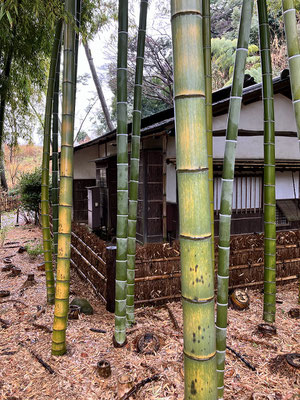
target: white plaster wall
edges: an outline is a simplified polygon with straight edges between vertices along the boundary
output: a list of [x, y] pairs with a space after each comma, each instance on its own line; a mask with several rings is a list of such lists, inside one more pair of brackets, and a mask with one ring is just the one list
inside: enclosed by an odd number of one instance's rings
[[299, 172], [286, 171], [284, 172], [277, 172], [276, 175], [276, 199], [292, 199], [299, 198]]
[[[264, 141], [263, 136], [243, 136], [238, 138], [236, 154], [236, 158], [243, 159], [263, 159], [263, 143]], [[295, 159], [299, 159], [299, 148], [298, 141], [297, 137], [281, 137], [275, 137], [275, 151], [276, 159], [285, 159], [290, 160]], [[223, 159], [224, 155], [225, 145], [225, 137], [213, 137], [213, 157], [219, 159]]]
[[96, 170], [94, 162], [88, 162], [91, 160], [98, 158], [98, 145], [94, 145], [74, 152], [74, 179], [96, 179]]
[[174, 203], [176, 203], [176, 170], [174, 165], [172, 164], [167, 164], [166, 177], [166, 198], [167, 202]]
[[167, 158], [175, 158], [176, 156], [176, 145], [175, 138], [173, 135], [172, 137], [168, 137], [167, 148], [166, 154]]
[[[296, 132], [296, 125], [292, 102], [286, 97], [280, 94], [276, 94], [274, 97], [275, 123], [275, 130], [278, 131]], [[243, 130], [263, 131], [263, 101], [259, 101], [246, 105], [242, 105], [239, 125], [239, 129]], [[213, 118], [213, 130], [215, 131], [226, 130], [227, 122], [227, 114], [226, 114]]]

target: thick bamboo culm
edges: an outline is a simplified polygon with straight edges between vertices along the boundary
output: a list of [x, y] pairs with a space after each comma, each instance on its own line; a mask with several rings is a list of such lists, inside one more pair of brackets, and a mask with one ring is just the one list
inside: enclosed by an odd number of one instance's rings
[[[298, 34], [296, 14], [295, 5], [294, 0], [282, 0], [282, 6], [284, 19], [285, 33], [286, 37], [288, 54], [289, 64], [290, 78], [292, 97], [297, 128], [297, 134], [300, 147], [300, 78], [299, 74], [300, 68], [300, 48]], [[299, 292], [298, 301], [300, 305], [300, 276], [299, 278]]]
[[73, 146], [74, 124], [74, 115], [75, 93], [74, 87], [76, 78], [75, 75], [75, 33], [74, 28], [76, 4], [76, 0], [65, 0], [65, 10], [74, 20], [64, 23], [64, 60], [63, 77], [62, 124], [61, 153], [60, 180], [59, 207], [59, 222], [58, 245], [57, 268], [57, 280], [55, 296], [54, 322], [53, 326], [52, 347], [52, 355], [63, 355], [66, 351], [66, 334], [69, 303], [70, 264], [71, 242], [72, 195], [73, 177]]
[[55, 258], [55, 263], [57, 256], [58, 234], [58, 218], [59, 196], [59, 189], [58, 185], [59, 181], [58, 151], [58, 143], [59, 119], [58, 115], [59, 111], [59, 97], [60, 75], [61, 51], [61, 41], [59, 45], [59, 50], [56, 67], [55, 79], [53, 101], [53, 114], [52, 137], [52, 194], [52, 212], [53, 234], [53, 250]]
[[226, 134], [226, 139], [222, 178], [222, 182], [219, 231], [218, 260], [218, 282], [216, 331], [217, 343], [217, 368], [218, 390], [218, 398], [222, 400], [224, 392], [224, 377], [226, 346], [227, 313], [228, 307], [229, 260], [230, 252], [230, 235], [232, 208], [233, 187], [234, 179], [236, 149], [241, 108], [244, 78], [246, 62], [248, 54], [248, 48], [254, 0], [243, 0], [241, 13], [238, 39], [230, 100], [229, 111]]
[[276, 211], [275, 188], [275, 124], [272, 73], [272, 69], [270, 45], [270, 34], [268, 20], [268, 14], [266, 0], [258, 0], [259, 27], [260, 47], [262, 75], [264, 113], [264, 260], [265, 264], [264, 273], [264, 304], [263, 317], [264, 321], [271, 323], [275, 321], [276, 301]]
[[46, 103], [44, 130], [43, 156], [42, 165], [41, 199], [41, 221], [43, 236], [44, 257], [46, 278], [47, 294], [47, 300], [48, 304], [54, 304], [55, 290], [55, 284], [52, 261], [52, 250], [50, 230], [49, 219], [49, 174], [50, 152], [51, 120], [55, 76], [61, 35], [62, 21], [59, 20], [56, 26], [55, 35], [51, 57]]
[[212, 246], [212, 253], [213, 263], [215, 256], [214, 251], [215, 247], [214, 242], [214, 198], [213, 167], [213, 135], [212, 131], [213, 127], [212, 106], [212, 79], [211, 56], [211, 29], [210, 6], [210, 0], [203, 0], [202, 8], [203, 6], [203, 41], [204, 59], [205, 81], [206, 107], [206, 121], [207, 143], [208, 158], [209, 178], [210, 209], [211, 217]]
[[148, 0], [142, 0], [140, 3], [140, 15], [138, 35], [135, 78], [134, 95], [133, 118], [131, 141], [130, 175], [129, 194], [128, 237], [127, 264], [127, 296], [126, 309], [127, 323], [131, 326], [134, 322], [134, 290], [136, 243], [137, 206], [138, 202], [139, 171], [140, 155], [140, 136], [141, 124], [142, 102], [142, 87], [144, 60], [144, 54], [146, 31]]
[[212, 259], [211, 229], [206, 126], [205, 89], [203, 45], [202, 1], [196, 2], [192, 0], [171, 0], [171, 14], [174, 72], [174, 93], [176, 136], [176, 149], [180, 230], [181, 266], [181, 285], [184, 327], [184, 349], [185, 399], [210, 400], [215, 400], [217, 396], [216, 373], [216, 356], [214, 306], [214, 281]]
[[128, 0], [119, 0], [119, 12], [118, 19], [119, 23], [118, 30], [118, 49], [117, 72], [117, 229], [116, 276], [115, 313], [115, 325], [114, 340], [117, 345], [122, 346], [126, 343], [126, 305], [127, 283], [127, 243], [128, 221], [128, 142], [127, 119], [127, 60], [128, 38]]

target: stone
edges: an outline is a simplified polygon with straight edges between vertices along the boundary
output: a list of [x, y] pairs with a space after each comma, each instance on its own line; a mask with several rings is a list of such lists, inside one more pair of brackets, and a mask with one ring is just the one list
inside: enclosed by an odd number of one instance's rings
[[76, 305], [80, 307], [80, 312], [87, 315], [92, 315], [93, 313], [93, 308], [91, 305], [88, 300], [81, 298], [74, 298], [70, 304], [72, 307], [72, 305]]

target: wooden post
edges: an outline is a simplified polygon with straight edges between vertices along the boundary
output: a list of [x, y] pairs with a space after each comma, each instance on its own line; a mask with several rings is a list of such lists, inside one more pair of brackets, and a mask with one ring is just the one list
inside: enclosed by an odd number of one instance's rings
[[166, 242], [167, 240], [167, 209], [166, 190], [166, 183], [167, 185], [166, 178], [166, 161], [167, 141], [167, 134], [166, 131], [163, 137], [163, 241]]
[[115, 309], [115, 289], [116, 267], [116, 247], [117, 246], [113, 245], [111, 246], [107, 246], [106, 249], [106, 271], [107, 276], [106, 289], [106, 310], [110, 312], [114, 313]]

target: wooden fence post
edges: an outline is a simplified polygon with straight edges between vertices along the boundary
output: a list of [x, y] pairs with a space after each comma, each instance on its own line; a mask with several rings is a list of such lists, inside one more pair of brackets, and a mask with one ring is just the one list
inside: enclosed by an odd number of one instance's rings
[[116, 266], [116, 247], [117, 246], [113, 245], [111, 246], [107, 246], [106, 249], [106, 273], [107, 277], [106, 288], [106, 302], [107, 300], [106, 309], [108, 311], [114, 313], [115, 309], [115, 288]]

